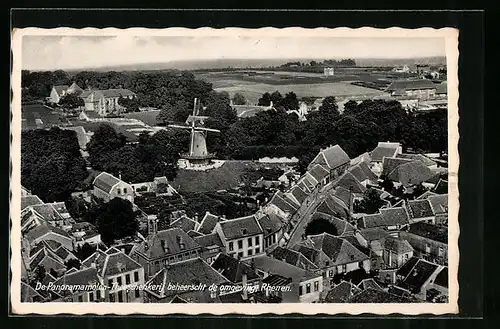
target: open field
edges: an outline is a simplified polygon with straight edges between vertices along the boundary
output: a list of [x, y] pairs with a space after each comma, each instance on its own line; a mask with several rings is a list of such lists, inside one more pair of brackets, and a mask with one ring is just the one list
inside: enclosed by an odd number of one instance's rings
[[249, 103], [256, 104], [264, 92], [273, 92], [277, 90], [283, 95], [291, 91], [297, 94], [298, 98], [307, 97], [311, 97], [320, 98], [328, 96], [344, 97], [355, 96], [376, 96], [384, 94], [384, 92], [374, 89], [352, 85], [346, 82], [336, 82], [332, 83], [312, 84], [275, 85], [263, 84], [261, 83], [249, 85], [239, 85], [228, 87], [216, 88], [217, 91], [227, 91], [231, 96], [237, 93], [243, 94]]

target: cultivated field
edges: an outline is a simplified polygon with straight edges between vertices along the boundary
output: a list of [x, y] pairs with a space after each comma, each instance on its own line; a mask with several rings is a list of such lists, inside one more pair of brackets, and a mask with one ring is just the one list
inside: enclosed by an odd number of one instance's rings
[[199, 74], [199, 78], [211, 83], [216, 91], [226, 91], [232, 96], [236, 93], [242, 93], [250, 104], [256, 104], [263, 93], [278, 91], [283, 95], [291, 91], [295, 92], [299, 98], [306, 97], [311, 97], [320, 98], [328, 96], [344, 97], [357, 96], [375, 96], [385, 94], [381, 91], [373, 88], [368, 88], [360, 86], [352, 85], [351, 82], [374, 82], [380, 80], [390, 79], [391, 77], [386, 74], [371, 73], [347, 74], [325, 77], [321, 74], [297, 72], [239, 71], [232, 71], [230, 72], [214, 72]]
[[244, 95], [248, 102], [253, 103], [257, 103], [262, 94], [266, 92], [273, 92], [277, 90], [283, 95], [291, 91], [297, 94], [298, 98], [307, 97], [311, 97], [320, 98], [328, 96], [344, 97], [355, 96], [375, 96], [384, 94], [384, 92], [374, 89], [352, 85], [346, 82], [336, 82], [332, 83], [310, 84], [276, 85], [272, 85], [259, 83], [255, 84], [238, 85], [229, 87], [216, 88], [217, 91], [227, 91], [231, 96], [236, 93], [240, 93]]

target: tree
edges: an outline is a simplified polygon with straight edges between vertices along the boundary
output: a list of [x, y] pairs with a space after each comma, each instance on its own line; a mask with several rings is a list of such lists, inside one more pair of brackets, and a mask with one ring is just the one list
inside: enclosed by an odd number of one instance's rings
[[240, 93], [235, 93], [232, 99], [234, 105], [242, 105], [246, 104], [246, 100], [244, 96]]
[[283, 97], [279, 91], [274, 91], [270, 96], [270, 101], [274, 104], [272, 105], [276, 107], [278, 106], [282, 106], [282, 103]]
[[65, 265], [68, 271], [69, 270], [72, 268], [76, 268], [74, 269], [79, 270], [81, 266], [81, 264], [79, 260], [74, 258], [70, 258], [65, 264]]
[[124, 135], [116, 132], [116, 131], [110, 124], [101, 124], [95, 132], [87, 145], [87, 150], [89, 154], [89, 160], [93, 168], [99, 170], [104, 170], [109, 157], [113, 152], [122, 148], [126, 144], [126, 139]]
[[77, 108], [82, 107], [84, 106], [84, 102], [83, 99], [73, 93], [70, 93], [65, 95], [59, 100], [59, 104], [62, 108], [69, 109], [73, 109]]
[[23, 185], [46, 202], [61, 201], [68, 199], [70, 195], [84, 180], [87, 176], [86, 164], [80, 152], [80, 147], [77, 139], [76, 132], [55, 127], [48, 130], [31, 130], [22, 132], [21, 145], [21, 181]]
[[281, 103], [282, 106], [287, 110], [298, 110], [299, 108], [299, 102], [297, 96], [294, 92], [291, 92], [287, 93]]
[[34, 284], [35, 284], [38, 282], [42, 282], [46, 275], [46, 270], [44, 266], [43, 265], [39, 265], [37, 266], [36, 266], [33, 272], [33, 275], [31, 283]]
[[167, 103], [161, 107], [160, 113], [158, 115], [156, 119], [159, 122], [166, 123], [164, 124], [171, 123], [176, 123], [185, 122], [188, 117], [192, 112], [192, 107], [191, 103], [185, 100], [181, 99], [171, 103]]
[[321, 218], [316, 218], [314, 219], [306, 226], [305, 233], [306, 236], [311, 235], [315, 235], [324, 233], [328, 233], [338, 237], [339, 233], [336, 226], [326, 218], [320, 217]]
[[384, 205], [384, 201], [380, 197], [377, 191], [372, 188], [368, 188], [365, 192], [362, 200], [358, 201], [359, 200], [355, 200], [353, 209], [355, 213], [362, 213], [371, 214], [375, 213]]
[[111, 244], [114, 240], [135, 235], [138, 229], [139, 225], [134, 213], [132, 205], [129, 201], [119, 198], [113, 198], [110, 202], [97, 205], [95, 210], [89, 214], [93, 217], [89, 222], [95, 222], [99, 233], [101, 234], [102, 241], [106, 244]]
[[261, 98], [259, 98], [258, 103], [259, 106], [269, 106], [271, 102], [271, 94], [268, 92], [267, 92], [263, 94]]
[[321, 106], [319, 107], [319, 111], [322, 116], [333, 117], [338, 117], [340, 114], [338, 110], [338, 106], [336, 100], [334, 96], [328, 96], [323, 99]]

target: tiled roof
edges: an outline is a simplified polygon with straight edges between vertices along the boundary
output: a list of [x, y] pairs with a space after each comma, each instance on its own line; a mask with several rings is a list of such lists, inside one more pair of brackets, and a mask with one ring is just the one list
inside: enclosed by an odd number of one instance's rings
[[436, 241], [447, 244], [448, 242], [448, 231], [446, 227], [441, 227], [436, 225], [423, 222], [418, 222], [410, 225], [409, 233], [411, 233], [423, 237]]
[[401, 146], [400, 143], [394, 142], [379, 142], [376, 148], [371, 152], [370, 153], [373, 162], [374, 161], [380, 162], [382, 161], [384, 157], [394, 157], [396, 154], [399, 147]]
[[444, 287], [448, 288], [448, 267], [444, 267], [437, 275], [434, 281], [434, 284]]
[[416, 264], [419, 260], [420, 259], [416, 257], [412, 257], [407, 261], [397, 270], [396, 275], [401, 277], [406, 278]]
[[110, 194], [112, 187], [119, 183], [120, 181], [119, 179], [108, 173], [104, 172], [101, 172], [95, 179], [93, 183], [93, 185], [106, 192]]
[[297, 211], [297, 207], [292, 203], [288, 202], [284, 197], [283, 193], [278, 191], [271, 199], [269, 203], [274, 205], [278, 208], [285, 212], [287, 212], [291, 214], [295, 213]]
[[410, 159], [395, 157], [383, 157], [382, 164], [383, 169], [382, 170], [381, 176], [387, 177], [396, 167], [402, 164], [411, 162], [414, 160]]
[[308, 194], [303, 191], [300, 187], [296, 185], [288, 192], [299, 202], [297, 203], [302, 204], [308, 196]]
[[368, 180], [369, 181], [377, 181], [377, 176], [373, 173], [369, 167], [368, 163], [363, 161], [349, 168], [349, 172], [351, 172], [358, 181], [361, 182]]
[[402, 297], [382, 291], [375, 289], [369, 288], [359, 293], [349, 300], [349, 303], [408, 303], [413, 302], [406, 298]]
[[337, 217], [345, 219], [348, 218], [348, 209], [344, 202], [336, 197], [331, 195], [330, 195], [325, 198], [325, 199], [319, 206], [317, 209], [318, 212], [320, 212]]
[[395, 253], [398, 254], [402, 254], [406, 253], [411, 252], [414, 250], [407, 240], [402, 240], [397, 238], [391, 237], [389, 237], [385, 239], [384, 246], [385, 249]]
[[436, 85], [431, 81], [426, 79], [413, 79], [411, 80], [397, 80], [393, 82], [389, 86], [386, 90], [388, 91], [405, 90], [419, 90], [432, 89], [436, 89]]
[[[160, 231], [155, 234], [148, 236], [147, 242], [143, 242], [137, 247], [136, 251], [144, 254], [151, 259], [162, 257], [168, 255], [174, 255], [184, 251], [194, 250], [200, 248], [200, 245], [184, 231], [178, 228], [172, 228], [166, 230]], [[182, 243], [184, 247], [182, 250]]]
[[59, 96], [69, 88], [69, 85], [57, 85], [53, 86], [53, 87]]
[[409, 218], [408, 213], [404, 207], [396, 207], [392, 208], [388, 208], [380, 209], [379, 211], [381, 215], [382, 219], [382, 226], [404, 225], [409, 223]]
[[52, 204], [38, 204], [30, 206], [35, 212], [41, 215], [43, 219], [50, 221], [56, 221], [61, 220], [63, 219], [60, 213], [54, 208]]
[[204, 247], [220, 246], [222, 248], [223, 244], [218, 234], [214, 232], [214, 233], [209, 234], [196, 237], [194, 237], [194, 240], [200, 245]]
[[186, 216], [182, 216], [170, 224], [171, 227], [176, 227], [181, 229], [186, 232], [197, 229], [196, 228], [198, 223], [190, 218]]
[[433, 191], [438, 194], [447, 194], [448, 192], [448, 181], [444, 179], [440, 179], [434, 188]]
[[431, 205], [434, 214], [445, 213], [449, 212], [448, 211], [448, 194], [442, 194], [438, 195], [434, 195], [430, 196], [427, 198]]
[[108, 89], [106, 90], [101, 90], [101, 91], [105, 98], [112, 97], [124, 97], [135, 96], [135, 93], [127, 89]]
[[70, 274], [66, 274], [56, 280], [54, 283], [55, 286], [64, 285], [77, 286], [81, 285], [82, 286], [97, 284], [100, 282], [96, 268], [90, 267], [75, 271]]
[[286, 278], [291, 278], [293, 283], [297, 283], [306, 280], [314, 278], [321, 277], [321, 274], [317, 274], [287, 263], [280, 260], [269, 257], [269, 256], [264, 255], [262, 256], [254, 257], [252, 260], [256, 268], [270, 274], [280, 275]]
[[420, 200], [429, 199], [427, 198], [434, 195], [438, 195], [436, 193], [429, 191], [424, 192], [423, 194], [416, 198], [416, 200]]
[[428, 262], [420, 258], [419, 260], [405, 279], [398, 286], [408, 290], [414, 293], [419, 293], [422, 287], [425, 283], [438, 268], [438, 265]]
[[53, 226], [47, 223], [43, 223], [42, 225], [39, 225], [33, 228], [26, 233], [26, 236], [29, 241], [32, 242], [37, 239], [51, 232], [60, 235], [69, 239], [71, 239], [71, 238], [68, 233], [61, 229]]
[[352, 204], [354, 196], [353, 196], [349, 190], [341, 186], [339, 186], [335, 188], [333, 195], [342, 201], [343, 201], [346, 207], [349, 207], [350, 204]]
[[333, 264], [338, 265], [353, 263], [369, 259], [369, 257], [360, 251], [354, 246], [349, 242], [344, 239], [335, 237], [333, 235], [326, 233], [308, 237], [314, 242], [314, 246], [317, 250], [321, 250], [332, 260]]
[[436, 162], [425, 156], [421, 154], [411, 154], [403, 153], [397, 155], [397, 158], [401, 158], [413, 160], [419, 160], [427, 166], [433, 166], [437, 164]]
[[208, 234], [212, 233], [217, 223], [217, 222], [222, 221], [222, 218], [216, 215], [214, 215], [207, 211], [200, 224], [197, 230], [198, 231], [204, 234]]
[[325, 298], [325, 302], [330, 303], [348, 303], [350, 299], [354, 297], [357, 294], [361, 292], [361, 289], [349, 282], [343, 281], [337, 285], [330, 290]]
[[434, 215], [431, 205], [429, 201], [430, 200], [410, 200], [407, 202], [409, 213], [411, 218], [419, 218], [430, 217]]
[[43, 202], [38, 196], [34, 195], [30, 195], [22, 197], [21, 198], [21, 210], [25, 209], [26, 207], [39, 204], [43, 204]]
[[270, 256], [274, 258], [285, 262], [303, 269], [307, 269], [316, 270], [317, 266], [308, 259], [301, 253], [295, 250], [278, 246], [271, 252]]
[[382, 291], [383, 290], [380, 286], [373, 278], [368, 278], [370, 279], [365, 279], [361, 281], [358, 285], [359, 288], [363, 290], [369, 289], [373, 289]]
[[367, 152], [364, 153], [351, 160], [350, 164], [353, 166], [362, 162], [368, 162], [368, 163], [372, 161], [371, 155]]
[[341, 176], [336, 183], [335, 186], [340, 186], [352, 191], [352, 193], [363, 193], [366, 191], [366, 187], [362, 185], [358, 179], [350, 172], [348, 171]]
[[409, 186], [418, 184], [426, 181], [433, 176], [432, 171], [419, 160], [414, 161], [402, 164], [396, 167], [388, 176], [389, 179], [401, 183], [405, 186]]
[[141, 268], [141, 265], [134, 260], [129, 256], [115, 248], [110, 248], [104, 252], [100, 250], [97, 251], [93, 254], [83, 261], [83, 265], [87, 267], [92, 267], [92, 263], [95, 263], [99, 271], [99, 275], [103, 277], [112, 276], [117, 274], [122, 273], [133, 271]]
[[263, 216], [258, 219], [260, 225], [263, 231], [265, 236], [276, 233], [277, 232], [283, 227], [283, 222], [275, 215], [271, 213]]
[[324, 166], [328, 169], [334, 169], [338, 167], [347, 163], [350, 163], [350, 159], [346, 152], [338, 145], [334, 145], [320, 151], [319, 153], [309, 165], [308, 169], [312, 168], [316, 164], [320, 164]]
[[60, 270], [65, 269], [64, 261], [57, 255], [45, 247], [39, 251], [35, 256], [31, 258], [29, 267], [33, 269], [42, 264], [48, 272], [49, 269]]
[[251, 236], [263, 233], [261, 228], [256, 218], [252, 215], [235, 219], [223, 221], [219, 223], [226, 239], [229, 240]]
[[220, 253], [211, 265], [214, 269], [226, 278], [233, 283], [239, 283], [243, 281], [243, 275], [246, 274], [247, 276], [247, 280], [254, 280], [260, 278], [255, 271], [251, 267], [244, 263], [238, 260], [233, 257]]
[[329, 175], [329, 171], [320, 164], [315, 164], [308, 170], [309, 174], [310, 174], [319, 182]]
[[187, 232], [188, 235], [194, 239], [201, 236], [205, 236], [206, 235], [202, 233], [197, 231], [191, 230]]
[[205, 284], [208, 286], [215, 284], [229, 283], [230, 282], [208, 264], [199, 258], [198, 258], [188, 260], [171, 264], [157, 272], [147, 283], [146, 286], [154, 285], [161, 286], [163, 290], [155, 290], [150, 292], [163, 298], [171, 296], [174, 296], [179, 293], [177, 290], [170, 290], [166, 289], [166, 282], [176, 285], [197, 284]]
[[366, 240], [371, 241], [383, 239], [389, 236], [389, 233], [385, 230], [380, 227], [374, 227], [376, 228], [372, 228], [362, 229], [360, 232], [361, 234]]

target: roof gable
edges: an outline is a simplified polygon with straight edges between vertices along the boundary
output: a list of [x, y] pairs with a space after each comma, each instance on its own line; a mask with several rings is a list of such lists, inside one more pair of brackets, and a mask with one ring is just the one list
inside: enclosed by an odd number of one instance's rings
[[106, 192], [106, 193], [110, 193], [113, 187], [117, 184], [121, 182], [121, 180], [110, 174], [105, 172], [101, 172], [94, 180], [93, 185]]

